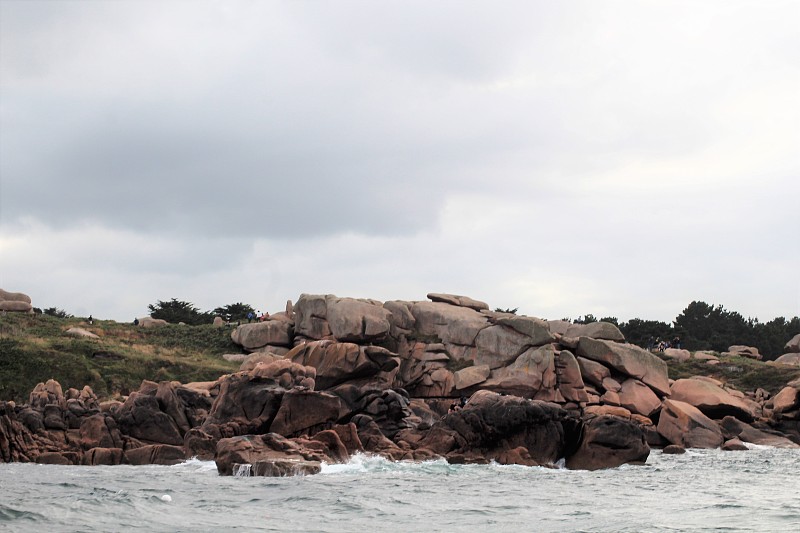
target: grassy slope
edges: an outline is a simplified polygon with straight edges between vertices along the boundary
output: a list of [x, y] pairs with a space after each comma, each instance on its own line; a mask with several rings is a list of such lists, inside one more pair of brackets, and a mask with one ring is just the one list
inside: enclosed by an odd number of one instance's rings
[[[108, 397], [136, 390], [142, 380], [177, 380], [183, 382], [214, 380], [221, 375], [238, 369], [238, 364], [228, 362], [220, 357], [225, 353], [240, 353], [241, 349], [230, 340], [230, 329], [208, 326], [182, 326], [172, 325], [160, 328], [146, 329], [129, 324], [98, 320], [90, 327], [81, 319], [60, 319], [48, 316], [8, 313], [0, 316], [0, 400], [27, 401], [30, 392], [36, 384], [51, 378], [56, 379], [65, 389], [70, 387], [81, 388], [88, 383], [99, 396]], [[63, 333], [72, 326], [80, 326], [100, 336], [100, 339], [74, 338]]]

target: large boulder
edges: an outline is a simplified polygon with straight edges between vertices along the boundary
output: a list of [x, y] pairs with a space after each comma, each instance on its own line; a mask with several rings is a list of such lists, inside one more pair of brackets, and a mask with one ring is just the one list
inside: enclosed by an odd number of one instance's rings
[[696, 407], [706, 415], [710, 417], [719, 419], [729, 415], [734, 416], [746, 422], [753, 421], [754, 415], [752, 408], [742, 399], [732, 395], [712, 382], [705, 380], [691, 378], [676, 380], [671, 387], [671, 399], [684, 402]]
[[568, 442], [577, 441], [577, 420], [570, 420], [566, 412], [555, 404], [525, 399], [513, 396], [504, 396], [483, 390], [474, 394], [463, 409], [449, 414], [432, 431], [439, 427], [440, 436], [436, 440], [442, 446], [433, 450], [438, 453], [449, 453], [464, 454], [478, 452], [485, 457], [495, 456], [501, 452], [523, 447], [529, 453], [529, 457], [538, 464], [550, 464], [564, 456]]
[[648, 387], [636, 379], [627, 379], [621, 385], [618, 395], [619, 405], [628, 409], [632, 412], [640, 414], [644, 416], [649, 417], [661, 408], [661, 402], [654, 392]]
[[440, 293], [430, 293], [426, 295], [432, 302], [441, 302], [456, 306], [471, 308], [477, 311], [488, 310], [489, 306], [484, 302], [476, 300], [466, 296]]
[[453, 375], [454, 381], [454, 388], [457, 390], [463, 390], [486, 381], [491, 373], [491, 368], [487, 365], [480, 365], [469, 367], [456, 371]]
[[322, 392], [305, 390], [290, 390], [283, 395], [280, 406], [270, 427], [270, 431], [285, 436], [294, 436], [329, 428], [339, 419], [342, 408], [342, 402], [338, 396]]
[[234, 427], [234, 433], [239, 435], [247, 433], [259, 434], [268, 432], [270, 427], [280, 408], [282, 399], [287, 390], [298, 388], [313, 390], [315, 370], [286, 360], [279, 360], [265, 365], [258, 365], [252, 372], [242, 372], [228, 376], [221, 380], [219, 393], [203, 426], [223, 426]]
[[759, 352], [758, 348], [749, 346], [737, 345], [733, 345], [728, 348], [728, 351], [723, 353], [722, 355], [729, 356], [737, 356], [750, 358], [758, 360], [761, 360], [763, 357]]
[[32, 301], [28, 295], [18, 292], [12, 292], [6, 291], [0, 288], [0, 301], [18, 301], [27, 303], [31, 305]]
[[513, 363], [508, 366], [493, 370], [490, 378], [481, 384], [481, 389], [527, 398], [553, 400], [557, 381], [555, 362], [555, 351], [551, 345], [537, 348], [530, 348], [516, 358]]
[[186, 460], [186, 450], [181, 446], [175, 446], [160, 444], [154, 445], [147, 445], [125, 450], [124, 457], [128, 464], [135, 465], [146, 465], [150, 464], [165, 465], [172, 465], [180, 463]]
[[114, 412], [114, 417], [120, 430], [125, 434], [146, 442], [168, 444], [179, 446], [183, 445], [183, 435], [176, 422], [171, 416], [161, 410], [159, 403], [154, 394], [136, 391], [131, 393], [124, 403]]
[[10, 292], [0, 289], [0, 311], [19, 312], [24, 312], [28, 313], [32, 312], [31, 298], [26, 294], [15, 292]]
[[721, 423], [721, 427], [727, 439], [737, 438], [741, 441], [754, 444], [779, 448], [800, 448], [800, 446], [785, 436], [760, 430], [731, 416], [726, 416]]
[[563, 335], [565, 337], [572, 338], [587, 337], [618, 342], [625, 342], [624, 336], [616, 325], [606, 322], [593, 322], [588, 324], [573, 324], [567, 329]]
[[794, 410], [800, 405], [800, 391], [798, 388], [787, 386], [782, 389], [772, 400], [773, 406], [773, 410], [776, 414], [780, 414]]
[[475, 345], [477, 349], [475, 360], [475, 364], [488, 364], [493, 370], [507, 365], [518, 357], [527, 349], [533, 345], [531, 337], [510, 327], [499, 325], [492, 325], [479, 331], [475, 339]]
[[383, 338], [389, 333], [391, 312], [381, 304], [348, 298], [338, 298], [334, 296], [327, 296], [326, 301], [327, 310], [326, 316], [330, 329], [334, 338], [342, 342], [349, 342], [364, 343]]
[[373, 376], [381, 372], [390, 372], [399, 366], [399, 360], [397, 355], [383, 348], [375, 346], [360, 346], [354, 343], [336, 342], [324, 340], [300, 344], [286, 354], [285, 358], [301, 365], [312, 367], [316, 370], [316, 387], [323, 390], [333, 387], [344, 382]]
[[577, 355], [601, 363], [626, 375], [637, 379], [650, 387], [657, 393], [663, 396], [670, 394], [669, 382], [666, 363], [658, 357], [643, 349], [631, 344], [623, 344], [611, 341], [593, 339], [588, 337], [581, 337], [578, 344]]
[[547, 321], [532, 317], [512, 315], [498, 318], [495, 322], [500, 325], [509, 327], [529, 338], [528, 343], [532, 346], [541, 346], [555, 341], [555, 337], [550, 331]]
[[[236, 475], [280, 477], [284, 476], [316, 474], [320, 472], [322, 462], [334, 463], [336, 453], [332, 453], [326, 443], [321, 443], [313, 449], [274, 433], [268, 433], [261, 435], [248, 435], [222, 439], [218, 442], [215, 460], [220, 475]], [[345, 448], [340, 441], [341, 448]]]
[[441, 302], [421, 302], [414, 302], [409, 310], [414, 318], [414, 330], [417, 336], [437, 338], [446, 343], [465, 346], [474, 345], [476, 337], [481, 330], [489, 326], [488, 318], [479, 312], [467, 307], [463, 307]]
[[800, 353], [800, 333], [799, 333], [788, 341], [784, 347], [785, 350], [789, 353]]
[[605, 468], [613, 468], [628, 463], [644, 463], [648, 458], [650, 449], [646, 441], [645, 435], [637, 423], [614, 416], [600, 416], [591, 419], [584, 424], [583, 433], [579, 447], [574, 454], [566, 458], [566, 467], [572, 469], [595, 470]]
[[253, 351], [268, 345], [281, 346], [291, 346], [293, 338], [293, 326], [291, 322], [280, 320], [267, 320], [262, 322], [243, 324], [234, 329], [231, 333], [231, 337], [234, 343], [241, 345], [246, 350]]
[[582, 377], [579, 365], [574, 355], [570, 352], [566, 350], [562, 350], [556, 355], [555, 360], [556, 375], [558, 386], [558, 390], [563, 398], [568, 401], [572, 401], [578, 403], [588, 401], [588, 397]]
[[782, 355], [775, 359], [775, 363], [785, 364], [790, 365], [796, 366], [800, 366], [800, 353], [795, 353], [791, 352]]
[[670, 399], [664, 400], [657, 427], [657, 432], [670, 442], [688, 448], [718, 448], [724, 441], [722, 433], [719, 426], [695, 407], [687, 403]]
[[596, 386], [605, 388], [604, 385], [604, 380], [611, 377], [609, 368], [602, 364], [592, 360], [581, 357], [577, 357], [577, 361], [584, 381]]

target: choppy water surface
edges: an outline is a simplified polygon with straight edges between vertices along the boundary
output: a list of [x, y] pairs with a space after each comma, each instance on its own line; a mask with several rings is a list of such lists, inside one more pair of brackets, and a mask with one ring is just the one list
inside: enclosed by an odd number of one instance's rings
[[592, 472], [509, 466], [454, 466], [442, 461], [417, 464], [388, 462], [379, 458], [357, 457], [347, 465], [326, 466], [318, 476], [287, 478], [239, 478], [218, 476], [213, 462], [190, 461], [174, 466], [72, 467], [24, 464], [0, 464], [0, 530], [25, 532], [72, 531], [295, 531], [312, 532], [441, 531], [445, 532], [592, 531], [800, 531], [800, 450], [757, 449], [744, 452], [724, 452], [717, 450], [693, 450], [682, 456], [669, 456], [653, 451], [647, 465]]

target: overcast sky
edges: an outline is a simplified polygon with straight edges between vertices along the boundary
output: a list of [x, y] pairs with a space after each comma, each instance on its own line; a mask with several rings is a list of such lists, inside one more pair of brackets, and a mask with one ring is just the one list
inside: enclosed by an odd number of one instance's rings
[[549, 319], [592, 314], [671, 321], [695, 299], [763, 320], [800, 314], [800, 2], [793, 1], [379, 2], [157, 1], [0, 1], [0, 288], [30, 294], [36, 307], [60, 307], [75, 315], [128, 320], [147, 314], [147, 304], [175, 297], [206, 309], [240, 301], [272, 313], [305, 292], [380, 299], [423, 300], [428, 292], [454, 292]]

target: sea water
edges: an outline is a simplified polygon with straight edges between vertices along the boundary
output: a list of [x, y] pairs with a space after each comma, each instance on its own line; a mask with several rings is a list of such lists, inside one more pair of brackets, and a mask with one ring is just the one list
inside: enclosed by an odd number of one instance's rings
[[654, 531], [721, 531], [800, 532], [800, 450], [758, 448], [747, 451], [691, 450], [683, 455], [666, 455], [654, 450], [646, 464], [592, 472], [534, 467], [487, 465], [450, 465], [444, 461], [396, 463], [375, 457], [357, 455], [348, 464], [324, 466], [320, 475], [280, 478], [218, 476], [214, 462], [191, 460], [175, 466], [140, 466], [90, 467], [0, 463], [0, 530], [19, 532], [101, 532], [132, 531], [163, 532], [245, 531], [360, 532], [455, 532]]

